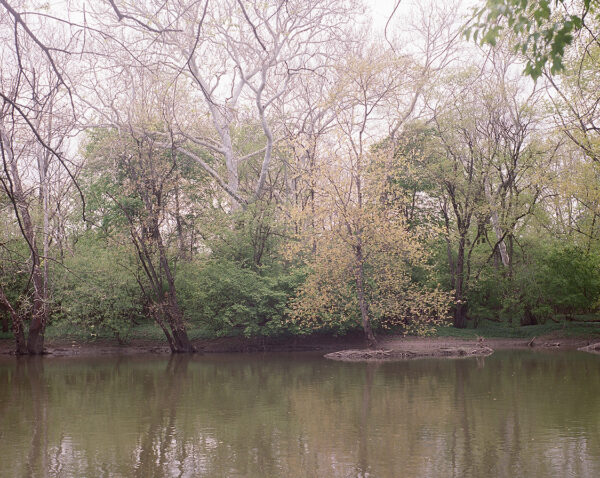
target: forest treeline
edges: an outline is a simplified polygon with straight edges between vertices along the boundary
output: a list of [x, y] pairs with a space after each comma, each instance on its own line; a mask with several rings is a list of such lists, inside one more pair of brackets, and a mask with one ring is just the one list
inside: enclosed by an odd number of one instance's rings
[[596, 2], [525, 2], [498, 10], [491, 0], [474, 18], [459, 5], [417, 2], [410, 9], [409, 22], [391, 14], [383, 35], [367, 23], [364, 5], [357, 0], [290, 0], [282, 2], [239, 0], [69, 2], [62, 12], [42, 2], [0, 1], [0, 154], [0, 312], [3, 331], [14, 337], [17, 353], [42, 353], [48, 324], [68, 324], [82, 331], [106, 331], [125, 342], [135, 326], [151, 321], [161, 328], [173, 352], [192, 352], [189, 327], [200, 329], [205, 337], [340, 334], [361, 329], [372, 346], [378, 333], [428, 334], [444, 323], [463, 329], [484, 319], [522, 326], [598, 311], [600, 295], [600, 182], [598, 129], [600, 26]]

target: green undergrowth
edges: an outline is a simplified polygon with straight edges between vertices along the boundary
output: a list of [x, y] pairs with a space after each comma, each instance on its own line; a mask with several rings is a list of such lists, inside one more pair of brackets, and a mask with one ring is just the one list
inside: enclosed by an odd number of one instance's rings
[[[52, 340], [62, 339], [73, 340], [80, 342], [94, 342], [100, 340], [115, 340], [126, 344], [133, 340], [165, 341], [165, 337], [163, 332], [154, 322], [145, 322], [132, 327], [124, 337], [116, 337], [114, 331], [106, 328], [94, 328], [92, 327], [82, 328], [72, 324], [64, 323], [52, 324], [47, 327], [45, 335], [47, 339]], [[188, 327], [188, 335], [191, 340], [210, 338], [210, 332], [204, 327], [192, 325]], [[13, 337], [10, 333], [6, 338]]]
[[[600, 338], [600, 315], [596, 314], [576, 315], [572, 321], [560, 316], [554, 320], [549, 320], [544, 324], [525, 326], [513, 325], [507, 322], [502, 322], [480, 319], [477, 328], [474, 321], [469, 321], [466, 329], [457, 329], [451, 326], [439, 327], [434, 335], [438, 337], [451, 337], [473, 339], [480, 337], [491, 338], [530, 338], [551, 335], [557, 337], [573, 337]], [[154, 323], [149, 321], [136, 325], [130, 329], [125, 337], [117, 338], [112, 330], [105, 328], [82, 328], [72, 324], [59, 322], [48, 326], [45, 333], [47, 340], [71, 340], [79, 342], [118, 341], [124, 344], [137, 340], [165, 342], [164, 332]], [[188, 334], [191, 340], [216, 338], [214, 332], [205, 326], [200, 326], [191, 322], [188, 326]], [[12, 332], [0, 333], [0, 339], [12, 339]]]
[[466, 329], [458, 329], [451, 326], [441, 327], [437, 329], [436, 336], [441, 337], [474, 338], [480, 337], [493, 338], [532, 338], [551, 334], [555, 336], [570, 337], [600, 337], [600, 316], [589, 314], [588, 315], [576, 316], [573, 321], [560, 317], [555, 321], [550, 320], [543, 324], [526, 326], [512, 325], [506, 322], [501, 322], [486, 320], [480, 320], [476, 329], [474, 326], [474, 321], [469, 321]]

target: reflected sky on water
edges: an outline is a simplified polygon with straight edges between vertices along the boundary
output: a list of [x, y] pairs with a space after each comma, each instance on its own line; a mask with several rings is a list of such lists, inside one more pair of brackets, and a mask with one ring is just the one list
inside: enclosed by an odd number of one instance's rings
[[315, 354], [220, 355], [159, 357], [39, 358], [1, 359], [0, 369], [0, 477], [458, 477], [600, 477], [600, 356], [571, 352], [500, 351], [487, 358], [417, 360], [377, 364], [344, 363], [328, 361]]

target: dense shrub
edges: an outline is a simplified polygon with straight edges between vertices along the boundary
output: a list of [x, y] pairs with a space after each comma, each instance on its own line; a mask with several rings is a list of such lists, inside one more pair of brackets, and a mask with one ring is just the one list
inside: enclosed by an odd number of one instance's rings
[[240, 263], [225, 259], [212, 258], [203, 262], [198, 261], [178, 264], [176, 283], [179, 300], [187, 319], [198, 323], [207, 329], [208, 333], [221, 336], [242, 334], [246, 336], [265, 335], [274, 335], [291, 331], [285, 322], [286, 304], [301, 280], [301, 274], [258, 270], [242, 267]]
[[84, 331], [88, 331], [92, 337], [103, 328], [113, 334], [121, 341], [126, 340], [135, 319], [141, 317], [142, 311], [139, 286], [136, 281], [134, 257], [129, 249], [113, 243], [109, 247], [102, 239], [90, 234], [77, 242], [73, 254], [66, 258], [63, 265], [55, 268], [55, 278], [54, 294], [57, 310], [53, 316], [55, 321], [75, 325]]

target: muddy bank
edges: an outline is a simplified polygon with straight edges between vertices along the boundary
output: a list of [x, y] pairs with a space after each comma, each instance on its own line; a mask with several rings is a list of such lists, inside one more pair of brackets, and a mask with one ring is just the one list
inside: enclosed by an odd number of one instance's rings
[[[378, 347], [394, 355], [419, 356], [460, 356], [461, 352], [453, 349], [465, 349], [486, 347], [493, 349], [537, 348], [547, 350], [574, 350], [584, 348], [593, 342], [585, 338], [560, 338], [553, 336], [535, 338], [532, 344], [530, 339], [520, 339], [490, 338], [482, 341], [441, 337], [429, 337], [425, 338], [396, 336], [386, 336], [380, 338]], [[365, 346], [362, 334], [355, 334], [342, 337], [323, 336], [259, 338], [229, 337], [214, 339], [198, 339], [193, 341], [194, 345], [199, 353], [278, 352], [320, 351], [325, 354], [342, 350], [362, 350]], [[171, 354], [166, 342], [156, 340], [146, 340], [134, 339], [123, 346], [112, 340], [80, 341], [66, 338], [47, 340], [45, 350], [51, 356], [135, 355], [140, 354]], [[0, 355], [14, 355], [14, 341], [10, 339], [0, 339]]]
[[578, 348], [578, 350], [591, 353], [600, 354], [600, 342], [598, 342], [582, 347]]
[[404, 349], [419, 351], [426, 351], [433, 348], [444, 347], [477, 346], [478, 344], [489, 347], [493, 349], [518, 349], [525, 348], [540, 349], [575, 350], [589, 345], [598, 340], [584, 337], [560, 337], [553, 333], [545, 336], [530, 338], [498, 338], [464, 339], [448, 337], [411, 337], [391, 336], [385, 337], [380, 340], [380, 344], [381, 348]]
[[381, 340], [378, 349], [372, 350], [362, 348], [358, 349], [346, 349], [327, 354], [326, 358], [343, 361], [380, 361], [401, 360], [417, 358], [438, 357], [454, 358], [484, 356], [491, 355], [495, 349], [523, 349], [551, 351], [556, 350], [582, 350], [600, 353], [600, 343], [590, 346], [590, 339], [582, 338], [562, 338], [554, 335], [530, 339], [518, 339], [494, 338], [474, 340], [451, 338], [386, 337]]
[[343, 350], [326, 354], [325, 358], [341, 361], [354, 362], [390, 361], [432, 357], [454, 358], [490, 356], [494, 349], [480, 344], [475, 346], [467, 345], [447, 347], [441, 346], [428, 348], [423, 350], [398, 349], [377, 349]]
[[[197, 339], [192, 341], [198, 353], [242, 353], [319, 351], [328, 352], [349, 347], [364, 347], [364, 340], [362, 334], [356, 334], [343, 337], [324, 336], [294, 337], [260, 337], [256, 338], [234, 337], [227, 337], [211, 339]], [[47, 356], [90, 356], [107, 355], [170, 354], [170, 350], [166, 341], [133, 339], [126, 344], [119, 344], [114, 340], [99, 339], [94, 341], [83, 341], [71, 339], [46, 339], [45, 352]], [[14, 340], [0, 339], [0, 355], [13, 355], [15, 349]]]

